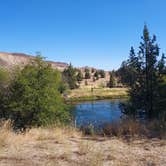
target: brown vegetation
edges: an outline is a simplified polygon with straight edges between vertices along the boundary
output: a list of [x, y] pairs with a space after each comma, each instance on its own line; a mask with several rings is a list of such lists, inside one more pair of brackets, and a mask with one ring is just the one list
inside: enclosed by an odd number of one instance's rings
[[109, 136], [113, 136], [125, 138], [131, 138], [135, 137], [140, 138], [153, 138], [166, 139], [166, 126], [165, 122], [160, 122], [156, 120], [150, 120], [152, 121], [142, 123], [138, 121], [130, 119], [126, 119], [128, 120], [122, 120], [121, 122], [109, 124], [108, 125], [106, 124], [103, 128], [103, 134]]
[[105, 165], [126, 166], [130, 165], [135, 166], [154, 165], [159, 166], [165, 165], [166, 161], [166, 141], [157, 139], [134, 139], [128, 142], [117, 137], [107, 138], [109, 137], [85, 137], [79, 132], [75, 129], [67, 127], [63, 127], [35, 128], [31, 129], [24, 133], [16, 133], [12, 131], [10, 122], [9, 121], [2, 124], [0, 130], [0, 166], [24, 166], [28, 165], [35, 166], [57, 166], [55, 165], [64, 166], [101, 166]]

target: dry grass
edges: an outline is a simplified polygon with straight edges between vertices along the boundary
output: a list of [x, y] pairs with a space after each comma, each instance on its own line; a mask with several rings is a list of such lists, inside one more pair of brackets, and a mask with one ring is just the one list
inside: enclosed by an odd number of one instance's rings
[[93, 145], [89, 143], [91, 142], [85, 141], [80, 141], [80, 143], [78, 145], [78, 154], [81, 155], [85, 155], [89, 153], [89, 151], [90, 153], [93, 148]]
[[145, 123], [143, 123], [130, 119], [126, 119], [128, 120], [123, 120], [119, 123], [114, 123], [106, 125], [103, 128], [103, 134], [109, 136], [123, 137], [123, 138], [127, 136], [129, 138], [137, 137], [141, 138], [156, 138], [165, 139], [166, 137], [166, 129], [165, 122], [161, 122], [153, 120], [153, 121]]
[[7, 146], [9, 141], [8, 138], [9, 138], [11, 133], [9, 129], [10, 129], [10, 125], [9, 127], [10, 123], [11, 122], [7, 121], [3, 123], [2, 121], [1, 123], [0, 127], [1, 125], [0, 132], [0, 149], [6, 146], [6, 144]]
[[0, 166], [24, 166], [28, 165], [35, 166], [103, 166], [107, 165], [124, 166], [126, 165], [139, 166], [149, 165], [164, 166], [166, 162], [166, 140], [152, 139], [134, 139], [128, 143], [122, 139], [118, 138], [96, 137], [95, 139], [92, 137], [86, 137], [76, 130], [77, 129], [63, 127], [39, 128], [34, 128], [30, 130], [23, 134], [19, 133], [14, 133], [11, 128], [10, 122], [4, 122], [4, 124], [1, 124], [0, 131]]
[[126, 88], [101, 88], [93, 89], [93, 93], [90, 86], [88, 89], [86, 86], [85, 88], [81, 88], [72, 90], [69, 96], [69, 98], [73, 99], [74, 97], [74, 99], [81, 98], [89, 98], [87, 97], [91, 98], [93, 97], [102, 98], [112, 98], [127, 97], [128, 95], [128, 89]]

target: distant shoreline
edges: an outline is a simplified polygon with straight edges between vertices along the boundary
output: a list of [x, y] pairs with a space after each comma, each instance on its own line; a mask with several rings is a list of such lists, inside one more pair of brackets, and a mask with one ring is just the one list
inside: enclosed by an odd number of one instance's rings
[[128, 89], [126, 88], [98, 88], [93, 90], [93, 93], [90, 88], [81, 88], [83, 89], [78, 89], [72, 90], [71, 89], [70, 94], [66, 100], [68, 102], [86, 101], [102, 100], [109, 99], [127, 99], [129, 97], [128, 94]]

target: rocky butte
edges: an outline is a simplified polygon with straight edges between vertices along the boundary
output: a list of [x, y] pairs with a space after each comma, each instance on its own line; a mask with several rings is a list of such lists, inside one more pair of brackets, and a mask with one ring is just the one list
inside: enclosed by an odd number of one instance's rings
[[[14, 67], [15, 66], [24, 66], [28, 64], [34, 57], [35, 59], [35, 56], [29, 55], [22, 53], [12, 53], [0, 52], [0, 67], [4, 67], [8, 69], [10, 69]], [[45, 61], [50, 64], [51, 64], [51, 65], [54, 69], [58, 69], [58, 70], [62, 71], [69, 65], [66, 63], [61, 62]]]

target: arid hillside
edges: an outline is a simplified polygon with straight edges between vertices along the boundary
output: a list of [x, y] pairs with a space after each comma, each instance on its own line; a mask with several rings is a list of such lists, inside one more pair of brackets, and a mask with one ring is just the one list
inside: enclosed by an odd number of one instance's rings
[[94, 79], [95, 75], [94, 77], [96, 71], [100, 71], [100, 69], [98, 69], [91, 67], [86, 66], [86, 67], [77, 68], [82, 71], [84, 78], [85, 76], [85, 70], [88, 69], [90, 74], [90, 78], [88, 79], [83, 79], [83, 81], [81, 81], [80, 86], [81, 87], [88, 87], [92, 88], [90, 87], [97, 88], [106, 87], [108, 83], [110, 78], [109, 73], [109, 71], [104, 71], [105, 73], [105, 77], [103, 78], [100, 77], [100, 74], [98, 79]]
[[[33, 56], [22, 53], [10, 53], [0, 52], [0, 66], [10, 69], [14, 67], [15, 66], [23, 66], [29, 63], [32, 58], [33, 60], [34, 56]], [[61, 71], [65, 69], [68, 65], [67, 63], [59, 62], [47, 61], [48, 63], [52, 65], [52, 67], [57, 69], [61, 70]]]
[[[14, 66], [18, 66], [22, 67], [28, 64], [34, 57], [35, 56], [25, 54], [23, 53], [14, 53], [0, 52], [0, 67], [3, 67], [8, 69], [12, 69]], [[85, 69], [88, 68], [90, 72], [90, 78], [88, 79], [83, 79], [80, 84], [81, 87], [87, 86], [94, 87], [105, 87], [109, 81], [109, 72], [107, 71], [105, 71], [105, 78], [100, 78], [100, 77], [96, 80], [94, 82], [94, 72], [97, 71], [99, 69], [95, 69], [91, 67], [82, 67], [80, 68], [76, 68], [82, 71], [83, 76], [85, 76]], [[60, 62], [46, 61], [47, 62], [54, 68], [59, 70], [62, 71], [69, 66], [67, 65], [69, 64], [62, 62]], [[93, 73], [92, 71], [93, 69], [94, 71]]]

